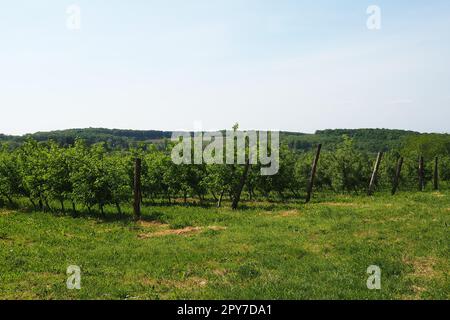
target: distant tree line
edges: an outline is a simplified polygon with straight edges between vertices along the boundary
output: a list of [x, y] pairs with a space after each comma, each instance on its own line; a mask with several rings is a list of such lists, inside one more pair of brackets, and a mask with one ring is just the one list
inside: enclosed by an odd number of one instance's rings
[[[382, 129], [335, 129], [333, 130], [320, 130], [312, 134], [289, 132], [281, 132], [280, 135], [282, 141], [291, 149], [297, 151], [311, 151], [316, 145], [320, 143], [324, 146], [325, 150], [334, 150], [339, 144], [343, 142], [343, 135], [352, 138], [354, 147], [362, 151], [375, 153], [379, 151], [399, 150], [412, 139], [429, 138], [450, 141], [450, 136], [447, 134], [421, 134], [417, 132], [400, 130]], [[87, 128], [85, 129], [74, 129], [46, 132], [39, 132], [22, 136], [8, 136], [0, 134], [0, 142], [7, 142], [14, 148], [19, 146], [28, 139], [31, 138], [39, 142], [44, 142], [52, 140], [63, 146], [70, 146], [74, 144], [76, 139], [83, 139], [87, 145], [92, 145], [98, 143], [106, 143], [106, 148], [117, 150], [135, 148], [143, 143], [147, 144], [150, 143], [155, 144], [158, 148], [165, 149], [166, 145], [172, 134], [170, 131], [142, 130], [105, 129], [101, 128]]]
[[[174, 165], [170, 156], [173, 145], [168, 142], [163, 149], [149, 143], [126, 149], [110, 149], [105, 142], [91, 145], [78, 138], [72, 145], [63, 146], [53, 141], [40, 142], [29, 138], [15, 149], [7, 143], [0, 144], [0, 203], [14, 205], [17, 199], [27, 198], [30, 204], [38, 210], [48, 210], [57, 208], [63, 211], [74, 210], [78, 207], [104, 212], [105, 206], [114, 206], [121, 214], [123, 205], [131, 203], [133, 192], [133, 165], [135, 157], [142, 159], [142, 201], [150, 203], [164, 201], [168, 203], [185, 202], [192, 198], [201, 203], [215, 201], [219, 207], [224, 199], [234, 201], [246, 166], [233, 164], [223, 165]], [[384, 154], [376, 182], [376, 190], [391, 190], [399, 157], [403, 156], [405, 160], [400, 178], [400, 191], [417, 190], [418, 182], [418, 160], [421, 155], [425, 157], [425, 180], [430, 186], [433, 176], [433, 167], [435, 156], [439, 156], [439, 179], [444, 182], [450, 182], [450, 145], [447, 140], [428, 136], [406, 142], [402, 149], [389, 151]], [[321, 154], [314, 187], [318, 192], [323, 191], [341, 193], [366, 193], [376, 154], [363, 151], [356, 147], [353, 139], [344, 135], [341, 142], [335, 145], [332, 150], [324, 150]], [[303, 198], [308, 183], [314, 151], [300, 152], [290, 149], [285, 142], [280, 149], [280, 168], [278, 174], [271, 176], [260, 176], [260, 164], [249, 165], [242, 191], [245, 199], [269, 199], [281, 201], [292, 198]]]

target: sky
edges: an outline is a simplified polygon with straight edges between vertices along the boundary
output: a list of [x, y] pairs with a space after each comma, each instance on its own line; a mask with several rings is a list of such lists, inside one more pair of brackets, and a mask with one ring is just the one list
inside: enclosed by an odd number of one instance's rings
[[[413, 0], [327, 0], [306, 1], [300, 0], [82, 0], [77, 2], [60, 0], [1, 0], [0, 13], [0, 134], [20, 134], [70, 128], [96, 127], [151, 130], [230, 129], [237, 121], [242, 129], [275, 130], [306, 132], [329, 128], [391, 128], [430, 132], [450, 132], [450, 2], [446, 0], [417, 1]], [[367, 8], [374, 4], [380, 8], [380, 29], [369, 29]], [[67, 9], [74, 5], [80, 9], [78, 29], [76, 12]]]

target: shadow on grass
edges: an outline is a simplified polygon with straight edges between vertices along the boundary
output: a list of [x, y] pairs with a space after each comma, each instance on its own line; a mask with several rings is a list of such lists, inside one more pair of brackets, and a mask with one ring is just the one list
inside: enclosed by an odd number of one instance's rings
[[[26, 213], [43, 212], [56, 216], [78, 218], [87, 218], [94, 219], [101, 223], [123, 222], [127, 224], [136, 220], [132, 212], [132, 204], [127, 204], [123, 205], [124, 209], [122, 213], [117, 212], [115, 206], [104, 206], [104, 213], [102, 214], [97, 205], [90, 210], [83, 206], [77, 206], [75, 212], [68, 206], [64, 211], [55, 203], [50, 203], [50, 208], [45, 208], [41, 209], [33, 206], [24, 199], [19, 199], [11, 204], [5, 201], [0, 201], [0, 208], [5, 208], [10, 210], [14, 210]], [[142, 214], [140, 220], [145, 221], [158, 221], [163, 223], [167, 223], [169, 217], [163, 212], [157, 210], [164, 210], [164, 208], [179, 208], [180, 210], [190, 208], [196, 208], [220, 210], [231, 211], [231, 201], [228, 199], [223, 201], [221, 207], [217, 209], [217, 202], [213, 199], [206, 199], [200, 202], [191, 198], [186, 203], [177, 199], [170, 202], [162, 200], [151, 202], [146, 200], [142, 206]], [[283, 210], [288, 210], [297, 207], [303, 203], [303, 199], [286, 199], [284, 202], [276, 199], [255, 199], [251, 200], [247, 199], [241, 201], [235, 213], [258, 210], [270, 211]]]
[[[17, 204], [7, 206], [5, 203], [0, 204], [0, 209], [12, 210], [27, 214], [36, 213], [36, 214], [43, 213], [52, 215], [55, 217], [69, 217], [75, 219], [90, 219], [94, 220], [98, 223], [118, 223], [129, 224], [137, 221], [130, 207], [126, 206], [122, 213], [115, 211], [115, 207], [106, 206], [103, 214], [97, 208], [89, 210], [83, 207], [77, 207], [75, 211], [68, 209], [64, 211], [60, 208], [55, 207], [39, 209], [41, 208], [35, 208], [31, 205]], [[168, 223], [169, 219], [168, 215], [162, 211], [167, 207], [184, 209], [182, 208], [210, 208], [210, 205], [177, 204], [167, 205], [162, 205], [156, 204], [152, 206], [143, 206], [141, 209], [141, 216], [138, 221]]]

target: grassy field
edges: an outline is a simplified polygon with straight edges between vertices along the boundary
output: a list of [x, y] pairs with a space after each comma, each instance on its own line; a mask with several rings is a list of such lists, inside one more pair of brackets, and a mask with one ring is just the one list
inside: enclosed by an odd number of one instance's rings
[[[138, 223], [109, 214], [103, 218], [5, 210], [0, 211], [0, 298], [5, 299], [450, 299], [449, 267], [450, 263], [450, 193], [430, 193], [406, 193], [393, 197], [379, 194], [374, 198], [359, 196], [323, 196], [310, 205], [292, 202], [283, 204], [263, 203], [246, 203], [244, 209], [234, 212], [226, 208], [219, 209], [191, 206], [160, 206], [144, 207], [143, 221]], [[66, 267], [77, 264], [81, 269], [81, 290], [67, 290], [66, 285]], [[368, 276], [366, 272], [369, 265], [377, 265], [382, 269], [381, 290], [368, 290], [366, 284]]]

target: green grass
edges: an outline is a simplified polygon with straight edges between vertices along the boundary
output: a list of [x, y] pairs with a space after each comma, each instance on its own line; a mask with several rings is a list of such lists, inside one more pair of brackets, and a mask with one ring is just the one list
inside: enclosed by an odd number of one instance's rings
[[[190, 206], [156, 206], [143, 208], [144, 223], [136, 223], [128, 219], [117, 220], [110, 214], [105, 217], [59, 215], [39, 212], [0, 211], [0, 298], [5, 299], [449, 299], [450, 193], [404, 193], [393, 197], [379, 194], [375, 197], [351, 196], [337, 196], [323, 197], [308, 205], [292, 202], [283, 204], [265, 203], [246, 203], [244, 209], [234, 212], [226, 208], [219, 209]], [[66, 285], [66, 268], [70, 265], [79, 265], [82, 271], [81, 290], [67, 290]], [[368, 275], [366, 271], [369, 265], [377, 265], [382, 269], [381, 290], [368, 290], [366, 286]]]

